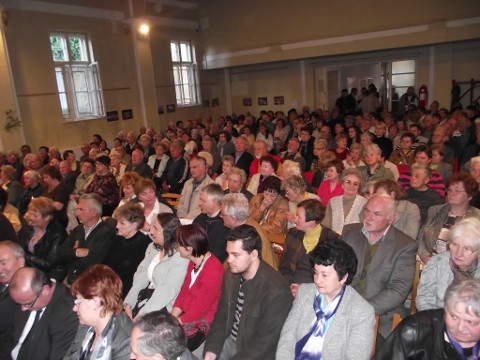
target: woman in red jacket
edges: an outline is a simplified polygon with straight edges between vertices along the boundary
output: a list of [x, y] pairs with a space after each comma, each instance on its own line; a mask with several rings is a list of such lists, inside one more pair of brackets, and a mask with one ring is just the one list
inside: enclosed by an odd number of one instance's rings
[[188, 341], [187, 346], [191, 352], [197, 349], [206, 338], [215, 314], [220, 296], [224, 268], [218, 259], [209, 251], [207, 234], [203, 228], [197, 224], [191, 224], [179, 227], [176, 234], [177, 242], [177, 248], [181, 257], [185, 258], [190, 260], [187, 271], [187, 275], [171, 312], [179, 321], [183, 325]]

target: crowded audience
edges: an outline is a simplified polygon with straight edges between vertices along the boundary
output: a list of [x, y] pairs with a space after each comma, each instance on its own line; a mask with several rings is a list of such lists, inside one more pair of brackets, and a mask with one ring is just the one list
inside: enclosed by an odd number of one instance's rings
[[[151, 127], [119, 133], [111, 140], [96, 134], [76, 151], [45, 143], [34, 153], [29, 145], [0, 157], [0, 212], [0, 315], [0, 350], [11, 359], [30, 359], [37, 352], [41, 359], [130, 359], [130, 353], [146, 351], [143, 337], [164, 326], [176, 331], [178, 346], [178, 353], [191, 359], [251, 359], [370, 358], [376, 339], [377, 358], [394, 358], [405, 333], [418, 321], [446, 316], [438, 326], [450, 331], [441, 350], [447, 355], [457, 350], [462, 337], [453, 324], [456, 314], [478, 318], [478, 309], [469, 305], [479, 294], [473, 279], [479, 277], [480, 194], [479, 111], [478, 105], [432, 112], [418, 107], [410, 87], [401, 111], [390, 113], [380, 106], [376, 86], [370, 86], [355, 98], [344, 89], [333, 111], [308, 109], [244, 114], [173, 122], [157, 131]], [[423, 268], [415, 301], [420, 314], [407, 318], [391, 335], [393, 314], [407, 315], [407, 297], [412, 290], [416, 262]], [[466, 359], [479, 348], [466, 341], [460, 343]], [[45, 329], [59, 328], [52, 338], [40, 331], [42, 323]], [[410, 338], [412, 348], [427, 340]], [[153, 349], [151, 355], [163, 353], [163, 348]], [[29, 333], [39, 337], [41, 344], [33, 341]], [[161, 314], [161, 322], [148, 314]], [[375, 330], [374, 314], [380, 317]]]

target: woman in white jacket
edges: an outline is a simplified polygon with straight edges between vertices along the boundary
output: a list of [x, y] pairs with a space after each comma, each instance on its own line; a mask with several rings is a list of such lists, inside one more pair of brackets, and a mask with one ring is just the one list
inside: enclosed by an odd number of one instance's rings
[[188, 260], [181, 257], [176, 248], [175, 231], [181, 225], [179, 220], [175, 215], [168, 213], [161, 213], [156, 216], [150, 232], [154, 242], [148, 246], [143, 260], [138, 267], [133, 279], [133, 284], [124, 301], [125, 307], [125, 312], [133, 319], [139, 314], [143, 314], [158, 310], [166, 309], [170, 312], [181, 287], [187, 272]]

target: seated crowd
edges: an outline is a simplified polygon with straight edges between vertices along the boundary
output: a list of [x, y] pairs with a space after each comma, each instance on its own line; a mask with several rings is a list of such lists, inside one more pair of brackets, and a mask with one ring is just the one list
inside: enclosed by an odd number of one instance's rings
[[[379, 108], [372, 112], [355, 112], [357, 102], [340, 98], [333, 111], [276, 112], [263, 110], [258, 118], [248, 114], [172, 123], [163, 131], [142, 127], [138, 133], [121, 131], [111, 143], [98, 134], [81, 147], [82, 155], [78, 161], [74, 151], [41, 146], [36, 154], [25, 144], [19, 153], [0, 154], [1, 177], [0, 200], [0, 357], [7, 359], [206, 359], [388, 359], [477, 359], [480, 345], [480, 121], [476, 106], [448, 111], [433, 102], [429, 111], [408, 103], [400, 117]], [[419, 312], [411, 316], [407, 305], [417, 267], [424, 267], [414, 301]], [[394, 314], [406, 318], [392, 331]], [[365, 90], [365, 99], [374, 90]]]

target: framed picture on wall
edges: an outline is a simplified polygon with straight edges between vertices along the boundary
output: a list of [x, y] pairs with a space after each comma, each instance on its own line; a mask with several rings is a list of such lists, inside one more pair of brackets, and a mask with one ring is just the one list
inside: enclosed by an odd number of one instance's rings
[[252, 106], [252, 99], [250, 98], [243, 98], [243, 106]]
[[133, 119], [133, 110], [131, 109], [126, 109], [122, 110], [122, 119], [125, 120], [129, 119]]
[[274, 99], [274, 105], [283, 105], [284, 103], [284, 96], [275, 96]]
[[166, 104], [167, 112], [168, 113], [174, 113], [176, 109], [176, 108], [175, 104], [168, 104], [167, 106]]
[[109, 122], [114, 121], [118, 121], [119, 119], [119, 115], [118, 111], [108, 111], [106, 114], [107, 121]]
[[218, 98], [215, 98], [211, 99], [211, 106], [214, 107], [218, 107], [219, 105], [219, 100]]
[[160, 115], [164, 114], [164, 107], [165, 106], [161, 105], [159, 106], [158, 107], [158, 114]]
[[268, 101], [267, 97], [259, 97], [258, 100], [258, 105], [268, 105]]
[[210, 100], [208, 99], [204, 100], [203, 101], [203, 107], [210, 107]]

